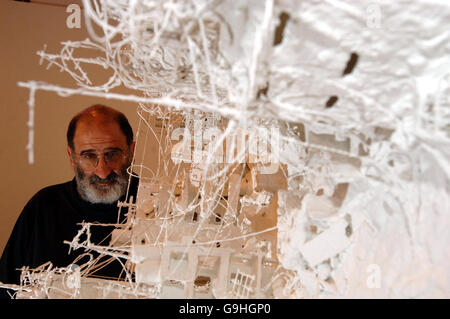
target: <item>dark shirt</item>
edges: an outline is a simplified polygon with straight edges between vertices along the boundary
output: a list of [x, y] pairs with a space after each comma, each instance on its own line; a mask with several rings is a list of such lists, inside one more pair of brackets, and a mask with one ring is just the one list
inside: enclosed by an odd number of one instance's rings
[[[0, 260], [0, 281], [9, 284], [19, 284], [21, 271], [17, 269], [26, 266], [35, 268], [49, 261], [56, 267], [67, 267], [80, 255], [86, 253], [84, 248], [69, 250], [70, 246], [63, 241], [72, 241], [82, 227], [79, 223], [85, 222], [114, 224], [118, 223], [118, 211], [117, 202], [113, 204], [92, 204], [83, 200], [78, 193], [75, 178], [71, 181], [47, 187], [36, 193], [26, 205], [18, 218], [11, 235], [6, 245]], [[115, 228], [112, 226], [90, 226], [90, 243], [104, 245], [109, 244], [111, 231]], [[118, 278], [122, 271], [122, 267], [118, 261], [114, 261], [92, 275]], [[133, 197], [135, 202], [139, 179], [133, 177], [130, 186], [128, 198]], [[119, 222], [123, 222], [128, 208], [122, 208], [119, 218]], [[0, 289], [0, 298], [10, 298], [5, 289]], [[102, 256], [100, 262], [112, 258], [109, 256]], [[89, 259], [82, 258], [77, 264], [81, 264]], [[124, 195], [118, 201], [126, 201]], [[93, 253], [95, 258], [99, 254]], [[82, 236], [80, 242], [84, 241]]]

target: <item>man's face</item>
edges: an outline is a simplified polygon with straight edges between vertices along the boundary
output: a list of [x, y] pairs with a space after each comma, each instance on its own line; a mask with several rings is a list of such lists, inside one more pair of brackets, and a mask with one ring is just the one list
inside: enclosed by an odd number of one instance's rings
[[74, 169], [77, 183], [78, 191], [83, 199], [92, 203], [112, 203], [118, 200], [126, 191], [128, 183], [128, 175], [126, 169], [131, 163], [134, 147], [134, 143], [128, 147], [126, 142], [126, 138], [115, 121], [108, 120], [104, 118], [96, 118], [87, 120], [80, 119], [77, 125], [74, 138], [74, 151], [68, 146], [68, 152], [72, 168]]

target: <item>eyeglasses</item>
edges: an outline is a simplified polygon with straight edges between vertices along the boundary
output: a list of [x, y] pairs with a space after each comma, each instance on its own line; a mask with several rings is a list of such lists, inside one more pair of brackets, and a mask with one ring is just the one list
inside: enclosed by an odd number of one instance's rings
[[127, 156], [123, 151], [119, 150], [111, 150], [113, 151], [108, 151], [104, 153], [92, 152], [91, 151], [87, 152], [83, 152], [77, 156], [79, 156], [79, 161], [82, 166], [87, 169], [94, 169], [98, 166], [100, 159], [102, 155], [106, 164], [111, 167], [116, 167], [120, 165]]

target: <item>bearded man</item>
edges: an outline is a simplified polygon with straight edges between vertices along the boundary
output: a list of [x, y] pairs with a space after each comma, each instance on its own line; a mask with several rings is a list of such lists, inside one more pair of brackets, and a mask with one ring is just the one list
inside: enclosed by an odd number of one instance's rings
[[[0, 282], [19, 285], [21, 267], [26, 266], [34, 268], [48, 262], [52, 263], [53, 267], [66, 267], [70, 265], [82, 265], [91, 259], [87, 274], [92, 277], [98, 277], [110, 279], [117, 278], [124, 273], [120, 262], [108, 255], [100, 255], [92, 252], [86, 253], [85, 249], [71, 249], [64, 241], [72, 242], [80, 229], [83, 222], [104, 224], [90, 226], [88, 238], [86, 233], [77, 240], [81, 243], [86, 240], [95, 245], [109, 244], [112, 227], [103, 225], [120, 223], [124, 221], [126, 210], [122, 208], [119, 215], [118, 201], [129, 201], [130, 197], [136, 198], [138, 179], [129, 175], [127, 171], [131, 164], [134, 152], [133, 131], [125, 115], [109, 107], [101, 105], [94, 105], [77, 114], [70, 122], [67, 132], [67, 151], [75, 176], [71, 181], [47, 187], [37, 192], [25, 206], [16, 223], [0, 260]], [[2, 289], [3, 298], [6, 290]]]

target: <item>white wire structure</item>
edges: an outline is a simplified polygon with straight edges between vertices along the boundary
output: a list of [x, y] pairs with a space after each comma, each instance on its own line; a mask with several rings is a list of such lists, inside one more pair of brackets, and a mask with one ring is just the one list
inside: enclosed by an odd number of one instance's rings
[[[38, 52], [42, 62], [70, 74], [75, 82], [74, 88], [33, 81], [18, 84], [29, 89], [29, 162], [33, 164], [34, 93], [38, 90], [51, 91], [63, 96], [84, 95], [135, 102], [140, 120], [136, 138], [138, 152], [129, 171], [141, 178], [136, 203], [119, 203], [130, 208], [125, 224], [117, 224], [108, 246], [80, 240], [82, 234], [89, 235], [90, 223], [82, 224], [79, 235], [69, 244], [72, 249], [86, 248], [117, 260], [127, 260], [123, 265], [126, 281], [88, 276], [105, 265], [94, 258], [76, 267], [24, 269], [22, 285], [16, 288], [18, 298], [255, 298], [450, 297], [450, 273], [449, 231], [450, 221], [450, 110], [449, 39], [450, 6], [444, 1], [390, 2], [386, 1], [314, 0], [217, 0], [203, 1], [83, 0], [85, 20], [90, 39], [63, 42], [59, 53]], [[93, 83], [85, 67], [91, 65], [102, 66], [112, 74], [104, 83]], [[129, 95], [113, 93], [120, 85], [136, 92]], [[84, 58], [78, 52], [89, 52]]]

